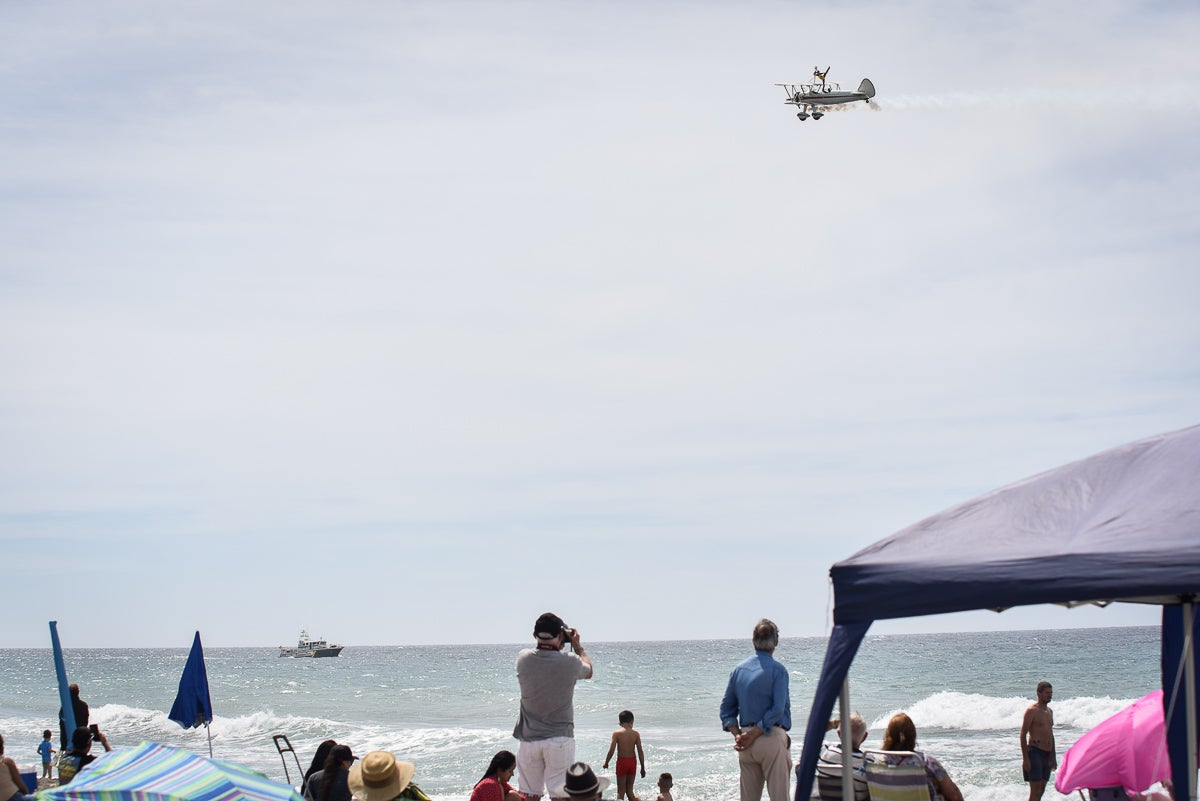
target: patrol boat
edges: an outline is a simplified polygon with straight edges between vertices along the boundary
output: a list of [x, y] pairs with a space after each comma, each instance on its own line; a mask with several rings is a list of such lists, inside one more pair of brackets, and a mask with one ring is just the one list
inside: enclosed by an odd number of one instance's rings
[[279, 646], [279, 657], [315, 658], [320, 657], [337, 657], [346, 646], [330, 643], [324, 639], [311, 639], [306, 629], [302, 629], [300, 633], [297, 646], [293, 648]]

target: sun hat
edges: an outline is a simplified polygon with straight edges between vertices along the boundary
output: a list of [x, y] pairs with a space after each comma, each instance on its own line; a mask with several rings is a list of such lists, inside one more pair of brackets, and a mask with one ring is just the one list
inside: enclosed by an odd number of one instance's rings
[[391, 801], [404, 791], [411, 781], [415, 772], [415, 766], [411, 763], [397, 761], [392, 753], [384, 751], [371, 751], [350, 768], [347, 781], [350, 790], [356, 798], [362, 801]]
[[597, 777], [589, 765], [582, 762], [575, 762], [566, 771], [564, 784], [551, 790], [551, 797], [590, 798], [608, 787], [611, 781], [605, 777]]
[[563, 632], [564, 626], [563, 620], [555, 614], [550, 612], [541, 614], [535, 623], [534, 634], [536, 638], [544, 640], [551, 640], [557, 637]]

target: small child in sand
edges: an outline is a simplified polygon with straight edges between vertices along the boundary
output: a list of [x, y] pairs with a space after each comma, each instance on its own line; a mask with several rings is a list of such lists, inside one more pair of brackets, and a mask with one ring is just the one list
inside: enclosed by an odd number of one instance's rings
[[43, 769], [42, 778], [52, 778], [51, 770], [52, 756], [56, 751], [52, 746], [52, 731], [48, 729], [43, 731], [43, 740], [39, 745], [37, 749], [41, 757]]
[[656, 801], [674, 801], [671, 791], [673, 784], [672, 774], [664, 772], [660, 776], [658, 780], [659, 795], [657, 796]]
[[634, 715], [630, 710], [621, 711], [618, 718], [621, 728], [613, 733], [608, 754], [603, 764], [603, 768], [607, 769], [615, 751], [617, 755], [616, 769], [617, 785], [617, 800], [628, 798], [628, 801], [640, 801], [633, 791], [633, 787], [639, 759], [641, 764], [641, 777], [646, 777], [644, 754], [640, 734], [633, 729]]

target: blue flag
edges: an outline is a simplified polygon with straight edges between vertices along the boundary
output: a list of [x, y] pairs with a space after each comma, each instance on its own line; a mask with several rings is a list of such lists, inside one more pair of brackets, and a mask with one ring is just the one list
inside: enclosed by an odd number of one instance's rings
[[168, 717], [186, 729], [200, 726], [212, 722], [212, 709], [200, 635], [197, 630], [192, 647], [179, 684], [179, 691]]

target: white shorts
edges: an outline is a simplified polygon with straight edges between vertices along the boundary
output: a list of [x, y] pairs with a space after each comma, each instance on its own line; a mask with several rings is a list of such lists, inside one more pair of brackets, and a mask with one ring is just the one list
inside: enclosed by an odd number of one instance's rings
[[572, 737], [554, 737], [545, 740], [521, 741], [517, 752], [517, 768], [519, 788], [522, 794], [530, 795], [547, 796], [564, 784], [566, 770], [574, 762], [575, 742]]

